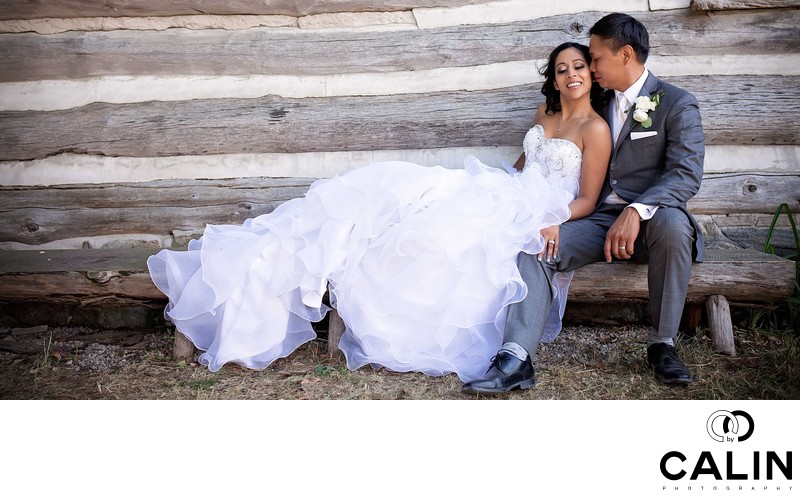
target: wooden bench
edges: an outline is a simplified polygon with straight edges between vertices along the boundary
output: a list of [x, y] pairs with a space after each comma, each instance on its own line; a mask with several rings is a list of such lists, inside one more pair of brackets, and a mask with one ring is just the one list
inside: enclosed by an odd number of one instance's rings
[[[68, 234], [83, 235], [86, 240], [75, 249], [0, 250], [0, 300], [11, 303], [46, 302], [79, 306], [138, 306], [163, 307], [167, 301], [150, 279], [146, 266], [147, 257], [161, 249], [157, 236], [142, 236], [127, 247], [117, 247], [121, 241], [115, 240], [100, 248], [103, 236], [121, 233], [121, 226], [129, 232], [157, 234], [167, 232], [173, 246], [180, 247], [201, 233], [204, 223], [240, 223], [246, 218], [270, 211], [281, 202], [304, 194], [311, 179], [242, 179], [238, 180], [164, 181], [120, 186], [104, 185], [75, 185], [37, 189], [25, 187], [0, 187], [6, 208], [0, 235], [6, 240], [31, 243], [42, 242]], [[692, 204], [706, 236], [706, 262], [693, 266], [684, 320], [693, 327], [699, 324], [703, 302], [706, 306], [710, 333], [717, 350], [735, 355], [730, 304], [749, 306], [780, 302], [792, 294], [795, 283], [795, 262], [742, 247], [726, 237], [708, 213], [720, 212], [726, 204], [742, 211], [743, 201], [730, 195], [724, 200], [717, 195], [719, 187], [731, 191], [729, 183], [711, 179]], [[592, 264], [577, 271], [570, 292], [570, 303], [645, 302], [648, 298], [646, 265], [620, 262]], [[329, 347], [333, 353], [343, 330], [342, 322], [335, 313], [329, 319]], [[176, 334], [175, 356], [184, 357], [193, 354], [193, 346], [180, 334]], [[749, 185], [758, 185], [748, 193], [770, 190], [769, 177], [745, 179]], [[44, 198], [61, 209], [37, 209], [29, 206], [42, 205]]]

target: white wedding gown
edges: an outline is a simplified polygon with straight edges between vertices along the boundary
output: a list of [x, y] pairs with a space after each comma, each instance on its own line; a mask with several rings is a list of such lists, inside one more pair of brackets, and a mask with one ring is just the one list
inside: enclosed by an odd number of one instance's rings
[[[203, 352], [199, 360], [214, 372], [230, 361], [255, 369], [262, 369], [316, 336], [311, 323], [320, 321], [330, 309], [321, 302], [326, 289], [347, 328], [339, 344], [351, 370], [369, 364], [397, 371], [419, 371], [433, 376], [454, 372], [465, 382], [481, 376], [501, 344], [508, 304], [520, 301], [528, 292], [515, 263], [521, 251], [536, 254], [544, 247], [540, 229], [568, 219], [567, 205], [577, 193], [582, 151], [571, 141], [546, 138], [539, 124], [528, 132], [523, 143], [526, 159], [524, 170], [511, 175], [506, 170], [489, 167], [469, 155], [463, 169], [455, 170], [403, 162], [378, 162], [333, 178], [316, 181], [304, 197], [287, 201], [271, 213], [246, 220], [241, 226], [208, 224], [201, 239], [191, 242], [187, 251], [162, 250], [147, 261], [154, 284], [170, 299], [164, 315]], [[566, 293], [565, 278], [551, 314], [550, 339], [558, 331]]]

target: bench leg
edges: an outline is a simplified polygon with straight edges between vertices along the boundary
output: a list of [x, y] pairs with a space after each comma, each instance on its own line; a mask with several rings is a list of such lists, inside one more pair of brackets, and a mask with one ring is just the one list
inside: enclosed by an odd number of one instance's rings
[[194, 344], [183, 334], [176, 330], [173, 347], [173, 361], [179, 361], [184, 360], [187, 364], [193, 361], [195, 349]]
[[736, 352], [733, 334], [733, 330], [729, 304], [726, 298], [721, 295], [715, 295], [709, 297], [706, 304], [707, 308], [710, 335], [716, 351], [735, 356]]
[[685, 304], [679, 329], [684, 332], [693, 336], [701, 322], [702, 316], [702, 303], [696, 303], [692, 302]]
[[338, 348], [338, 344], [345, 331], [345, 325], [338, 313], [337, 309], [332, 309], [328, 315], [328, 352], [331, 357], [339, 357], [343, 356], [342, 351]]

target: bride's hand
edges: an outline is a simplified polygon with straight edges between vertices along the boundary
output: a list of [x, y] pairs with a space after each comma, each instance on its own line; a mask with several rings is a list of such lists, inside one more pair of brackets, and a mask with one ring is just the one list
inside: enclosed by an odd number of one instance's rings
[[540, 232], [545, 241], [545, 246], [538, 256], [539, 262], [544, 258], [546, 262], [554, 261], [558, 253], [559, 241], [559, 224], [542, 229]]

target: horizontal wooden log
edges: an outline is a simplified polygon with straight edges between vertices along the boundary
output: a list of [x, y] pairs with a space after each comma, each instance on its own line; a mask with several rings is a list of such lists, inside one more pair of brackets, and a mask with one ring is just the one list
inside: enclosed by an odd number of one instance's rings
[[[373, 32], [308, 30], [252, 29], [235, 31], [215, 30], [190, 31], [186, 30], [153, 31], [71, 32], [44, 36], [30, 33], [6, 34], [0, 38], [0, 81], [32, 81], [46, 79], [76, 79], [112, 75], [228, 75], [273, 74], [314, 75], [415, 70], [445, 67], [462, 67], [504, 62], [546, 58], [552, 48], [565, 41], [588, 42], [588, 28], [604, 13], [586, 12], [504, 24], [459, 26], [433, 29]], [[664, 56], [682, 56], [797, 53], [800, 48], [800, 10], [754, 11], [739, 15], [714, 16], [694, 14], [689, 9], [636, 13], [648, 27], [651, 35], [652, 53]]]
[[92, 104], [78, 109], [44, 112], [0, 112], [0, 160], [30, 159], [67, 151], [112, 156], [161, 156], [233, 153], [374, 150], [520, 144], [534, 113], [534, 88], [518, 88], [493, 91], [469, 92], [447, 92], [419, 95], [288, 99], [275, 97], [171, 102], [150, 102], [139, 104]]
[[0, 202], [0, 219], [7, 220], [14, 225], [14, 235], [7, 239], [0, 235], [0, 240], [12, 240], [30, 244], [72, 237], [134, 233], [150, 233], [168, 235], [174, 230], [200, 230], [207, 224], [240, 224], [246, 219], [271, 211], [281, 203], [297, 197], [302, 197], [313, 180], [303, 179], [259, 178], [242, 181], [209, 181], [189, 182], [181, 180], [115, 185], [88, 185], [49, 189], [14, 189], [0, 188], [6, 194]]
[[773, 8], [796, 7], [800, 7], [800, 0], [692, 0], [691, 6], [695, 10], [707, 11], [720, 10], [760, 9]]
[[739, 174], [730, 174], [708, 175], [704, 177], [700, 190], [696, 196], [689, 201], [689, 208], [693, 213], [719, 215], [751, 213], [773, 213], [781, 203], [787, 203], [793, 212], [800, 212], [800, 175], [757, 175], [743, 173]]
[[[89, 178], [96, 184], [147, 182], [165, 179], [211, 179], [259, 177], [290, 177], [323, 178], [341, 174], [368, 163], [384, 161], [405, 161], [428, 165], [440, 165], [450, 168], [461, 167], [466, 156], [474, 155], [486, 164], [499, 165], [502, 161], [515, 162], [522, 150], [521, 144], [504, 146], [497, 146], [336, 152], [245, 154], [171, 156], [134, 158], [130, 157], [112, 157], [84, 154], [60, 154], [33, 161], [14, 161], [0, 162], [0, 185], [28, 186], [82, 184]], [[707, 175], [744, 172], [757, 175], [794, 175], [800, 162], [800, 145], [742, 146], [720, 146], [708, 145], [706, 151], [704, 168]], [[764, 225], [751, 216], [749, 220], [741, 220], [738, 226]]]
[[127, 303], [161, 301], [165, 299], [152, 282], [147, 271], [146, 259], [156, 251], [150, 249], [130, 249], [122, 251], [102, 250], [33, 251], [4, 251], [0, 260], [0, 299], [15, 301], [46, 301], [67, 304], [78, 304]]
[[[693, 264], [690, 280], [690, 286], [687, 300], [695, 302], [703, 301], [711, 295], [723, 295], [731, 302], [778, 302], [786, 299], [792, 294], [795, 280], [795, 262], [790, 260], [752, 250], [710, 249], [706, 250], [705, 262]], [[609, 300], [638, 301], [648, 299], [647, 274], [647, 264], [617, 262], [592, 264], [576, 270], [569, 292], [569, 300], [577, 302], [604, 302]]]
[[[74, 237], [132, 234], [152, 234], [158, 236], [168, 236], [175, 230], [201, 231], [206, 224], [239, 224], [248, 218], [272, 211], [281, 202], [304, 195], [313, 179], [243, 178], [227, 180], [165, 180], [142, 183], [89, 185], [70, 185], [46, 187], [0, 187], [0, 241], [36, 245]], [[707, 175], [698, 194], [689, 203], [690, 210], [697, 215], [744, 213], [771, 214], [784, 202], [788, 202], [793, 212], [800, 212], [800, 175], [732, 175]]]
[[147, 304], [166, 300], [154, 285], [148, 273], [142, 269], [137, 272], [119, 275], [105, 283], [98, 283], [92, 280], [83, 272], [67, 271], [37, 274], [33, 273], [6, 275], [0, 275], [0, 299], [13, 302], [26, 301], [51, 302], [61, 304], [86, 305], [116, 304], [121, 305]]
[[151, 0], [105, 0], [101, 2], [94, 0], [50, 0], [46, 1], [0, 1], [0, 20], [51, 18], [143, 16], [169, 16], [202, 14], [217, 15], [280, 15], [301, 16], [324, 13], [404, 10], [423, 7], [448, 7], [479, 3], [479, 0], [427, 0], [419, 1], [397, 0], [386, 0], [379, 2], [372, 0], [300, 0], [296, 1], [284, 0], [163, 0], [155, 2]]
[[[44, 301], [79, 304], [96, 304], [110, 301], [133, 303], [139, 301], [149, 303], [166, 300], [150, 280], [146, 267], [146, 259], [154, 251], [140, 250], [69, 250], [65, 251], [5, 251], [0, 261], [0, 299], [11, 301]], [[693, 265], [688, 300], [701, 301], [712, 295], [724, 295], [729, 301], [747, 303], [779, 302], [790, 296], [794, 288], [795, 268], [793, 261], [753, 251], [708, 249], [705, 262]], [[596, 263], [577, 270], [570, 288], [570, 301], [575, 302], [639, 301], [647, 299], [647, 265], [632, 263]], [[104, 279], [97, 278], [99, 274], [110, 275]]]
[[[222, 99], [130, 104], [92, 104], [80, 108], [57, 111], [0, 111], [0, 160], [30, 160], [67, 152], [115, 156], [148, 157], [244, 153], [382, 150], [520, 145], [542, 96], [538, 89], [527, 85], [495, 90], [383, 96], [290, 99], [271, 96], [252, 99]], [[665, 78], [694, 93], [700, 103], [707, 145], [800, 144], [800, 129], [788, 125], [800, 114], [800, 76], [687, 76]]]

